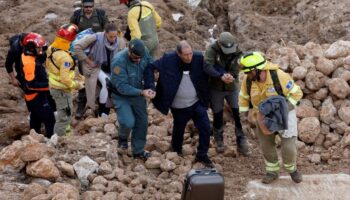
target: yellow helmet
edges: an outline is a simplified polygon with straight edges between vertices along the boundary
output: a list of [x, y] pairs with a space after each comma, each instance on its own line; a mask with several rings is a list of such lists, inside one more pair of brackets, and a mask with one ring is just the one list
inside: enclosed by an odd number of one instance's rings
[[239, 63], [241, 66], [241, 71], [244, 72], [249, 72], [255, 69], [260, 69], [260, 70], [264, 68], [266, 64], [266, 60], [263, 55], [259, 52], [247, 52], [239, 59]]

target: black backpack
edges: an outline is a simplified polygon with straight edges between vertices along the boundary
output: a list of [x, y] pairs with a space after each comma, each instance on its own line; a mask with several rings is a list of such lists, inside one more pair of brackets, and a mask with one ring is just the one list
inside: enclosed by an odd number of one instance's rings
[[[99, 23], [102, 28], [104, 27], [103, 20], [103, 19], [105, 16], [105, 11], [101, 9], [96, 8], [95, 10], [96, 10]], [[74, 24], [78, 25], [80, 21], [80, 17], [81, 15], [82, 9], [77, 9], [79, 10], [74, 11]]]
[[[274, 87], [278, 95], [279, 95], [284, 97], [285, 95], [283, 93], [282, 86], [281, 88], [280, 82], [278, 77], [277, 72], [276, 70], [269, 70], [269, 72], [270, 72]], [[246, 81], [247, 92], [250, 97], [251, 92], [252, 80], [247, 78]], [[248, 107], [252, 108], [253, 107], [251, 103], [251, 101], [250, 102], [250, 106]]]

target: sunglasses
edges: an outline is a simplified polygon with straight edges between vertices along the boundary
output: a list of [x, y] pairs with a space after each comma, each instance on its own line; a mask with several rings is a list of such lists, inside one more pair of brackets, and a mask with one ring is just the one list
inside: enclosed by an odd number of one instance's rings
[[93, 8], [93, 6], [82, 6], [85, 8]]

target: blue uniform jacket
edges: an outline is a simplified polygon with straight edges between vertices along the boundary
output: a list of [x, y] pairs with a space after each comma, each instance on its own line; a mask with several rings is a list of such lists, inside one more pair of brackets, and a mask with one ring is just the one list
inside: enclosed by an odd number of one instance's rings
[[128, 57], [128, 48], [121, 51], [113, 58], [112, 63], [111, 72], [111, 76], [110, 80], [112, 85], [121, 95], [126, 96], [139, 96], [143, 88], [143, 77], [144, 71], [146, 67], [152, 60], [148, 52], [145, 55], [139, 63], [133, 63]]
[[[181, 59], [174, 50], [173, 52], [165, 53], [162, 58], [148, 65], [145, 71], [145, 88], [148, 89], [150, 88], [156, 91], [156, 97], [152, 101], [155, 107], [162, 113], [167, 114], [172, 103], [174, 99], [178, 89], [182, 78], [183, 72], [179, 67]], [[203, 70], [204, 60], [203, 56], [201, 52], [194, 52], [193, 55], [190, 72], [190, 76], [193, 84], [195, 88], [200, 102], [203, 106], [208, 107], [209, 102], [208, 87], [208, 77]], [[159, 79], [156, 87], [154, 81], [154, 70], [159, 71]]]

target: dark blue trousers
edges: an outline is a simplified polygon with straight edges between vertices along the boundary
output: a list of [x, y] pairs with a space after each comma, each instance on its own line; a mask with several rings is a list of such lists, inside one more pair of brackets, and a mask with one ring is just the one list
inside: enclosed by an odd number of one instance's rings
[[27, 102], [28, 107], [30, 112], [30, 128], [35, 130], [36, 132], [40, 134], [41, 132], [41, 124], [43, 123], [45, 127], [45, 133], [46, 131], [45, 137], [50, 138], [54, 133], [55, 118], [54, 113], [56, 106], [54, 102], [52, 102], [50, 98], [52, 98], [49, 93], [46, 94], [39, 94], [36, 98], [31, 101]]
[[180, 153], [182, 149], [182, 145], [184, 137], [184, 131], [187, 124], [190, 119], [192, 119], [196, 128], [198, 129], [199, 133], [199, 145], [197, 148], [197, 156], [203, 156], [207, 155], [210, 139], [210, 123], [207, 112], [207, 108], [203, 106], [199, 101], [193, 105], [187, 108], [180, 109], [170, 108], [174, 118], [173, 125], [172, 142], [172, 146], [173, 150]]

